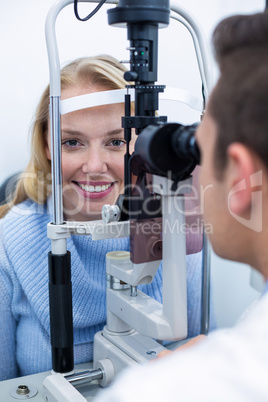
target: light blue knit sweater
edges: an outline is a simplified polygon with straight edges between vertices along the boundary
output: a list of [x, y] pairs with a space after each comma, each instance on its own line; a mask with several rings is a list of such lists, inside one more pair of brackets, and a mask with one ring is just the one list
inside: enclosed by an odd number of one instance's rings
[[[50, 203], [41, 206], [32, 201], [28, 200], [12, 209], [0, 222], [0, 381], [21, 375], [26, 375], [51, 369], [50, 331], [49, 312], [47, 255], [51, 248], [50, 241], [46, 236], [47, 224], [51, 220]], [[90, 236], [73, 236], [67, 240], [67, 249], [71, 252], [72, 270], [74, 335], [74, 350], [75, 364], [92, 360], [94, 334], [103, 328], [106, 318], [106, 309], [105, 256], [107, 252], [114, 250], [129, 250], [129, 238], [114, 239], [99, 241], [92, 241]], [[199, 333], [200, 323], [201, 253], [187, 256], [188, 317], [188, 335], [193, 336]], [[141, 287], [143, 291], [160, 301], [162, 288], [162, 270], [161, 265], [152, 284]]]

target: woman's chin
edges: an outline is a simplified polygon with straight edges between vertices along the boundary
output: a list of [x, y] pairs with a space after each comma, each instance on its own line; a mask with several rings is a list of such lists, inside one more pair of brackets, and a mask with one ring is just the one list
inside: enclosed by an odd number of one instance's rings
[[[98, 220], [102, 219], [102, 207], [107, 204], [111, 205], [115, 204], [117, 198], [106, 197], [108, 199], [100, 201], [101, 200], [90, 200], [85, 202], [73, 204], [73, 208], [68, 208], [64, 207], [64, 215], [66, 220], [79, 221], [83, 221]], [[80, 207], [79, 206], [80, 203]]]

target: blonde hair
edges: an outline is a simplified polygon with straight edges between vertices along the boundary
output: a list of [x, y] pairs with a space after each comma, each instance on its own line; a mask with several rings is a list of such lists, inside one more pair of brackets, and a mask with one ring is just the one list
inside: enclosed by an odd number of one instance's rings
[[[41, 97], [40, 101], [37, 107], [32, 128], [31, 147], [31, 156], [28, 165], [24, 171], [20, 174], [13, 198], [1, 207], [0, 205], [0, 219], [4, 216], [12, 206], [20, 203], [29, 198], [38, 203], [43, 204], [51, 192], [51, 164], [46, 155], [46, 139], [48, 130], [49, 114], [49, 86], [47, 86]], [[93, 57], [86, 57], [77, 59], [64, 66], [61, 71], [61, 89], [63, 90], [79, 83], [86, 85], [90, 85], [100, 87], [109, 90], [124, 88], [127, 83], [122, 76], [127, 69], [113, 57], [106, 55], [101, 55]]]

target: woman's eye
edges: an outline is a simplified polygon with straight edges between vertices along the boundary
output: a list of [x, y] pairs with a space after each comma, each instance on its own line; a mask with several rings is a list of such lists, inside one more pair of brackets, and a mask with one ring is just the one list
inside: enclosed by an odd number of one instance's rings
[[116, 139], [109, 142], [111, 143], [108, 143], [114, 147], [121, 147], [125, 145], [126, 144], [125, 140], [120, 139]]
[[68, 147], [75, 147], [79, 145], [79, 142], [76, 140], [73, 139], [69, 140], [65, 141], [64, 140], [63, 145], [66, 145]]

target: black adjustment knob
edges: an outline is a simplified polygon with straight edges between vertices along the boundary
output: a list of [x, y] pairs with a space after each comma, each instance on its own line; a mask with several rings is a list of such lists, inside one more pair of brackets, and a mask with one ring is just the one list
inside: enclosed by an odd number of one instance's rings
[[127, 81], [136, 81], [138, 79], [138, 75], [137, 72], [133, 71], [128, 71], [124, 73], [124, 79]]

